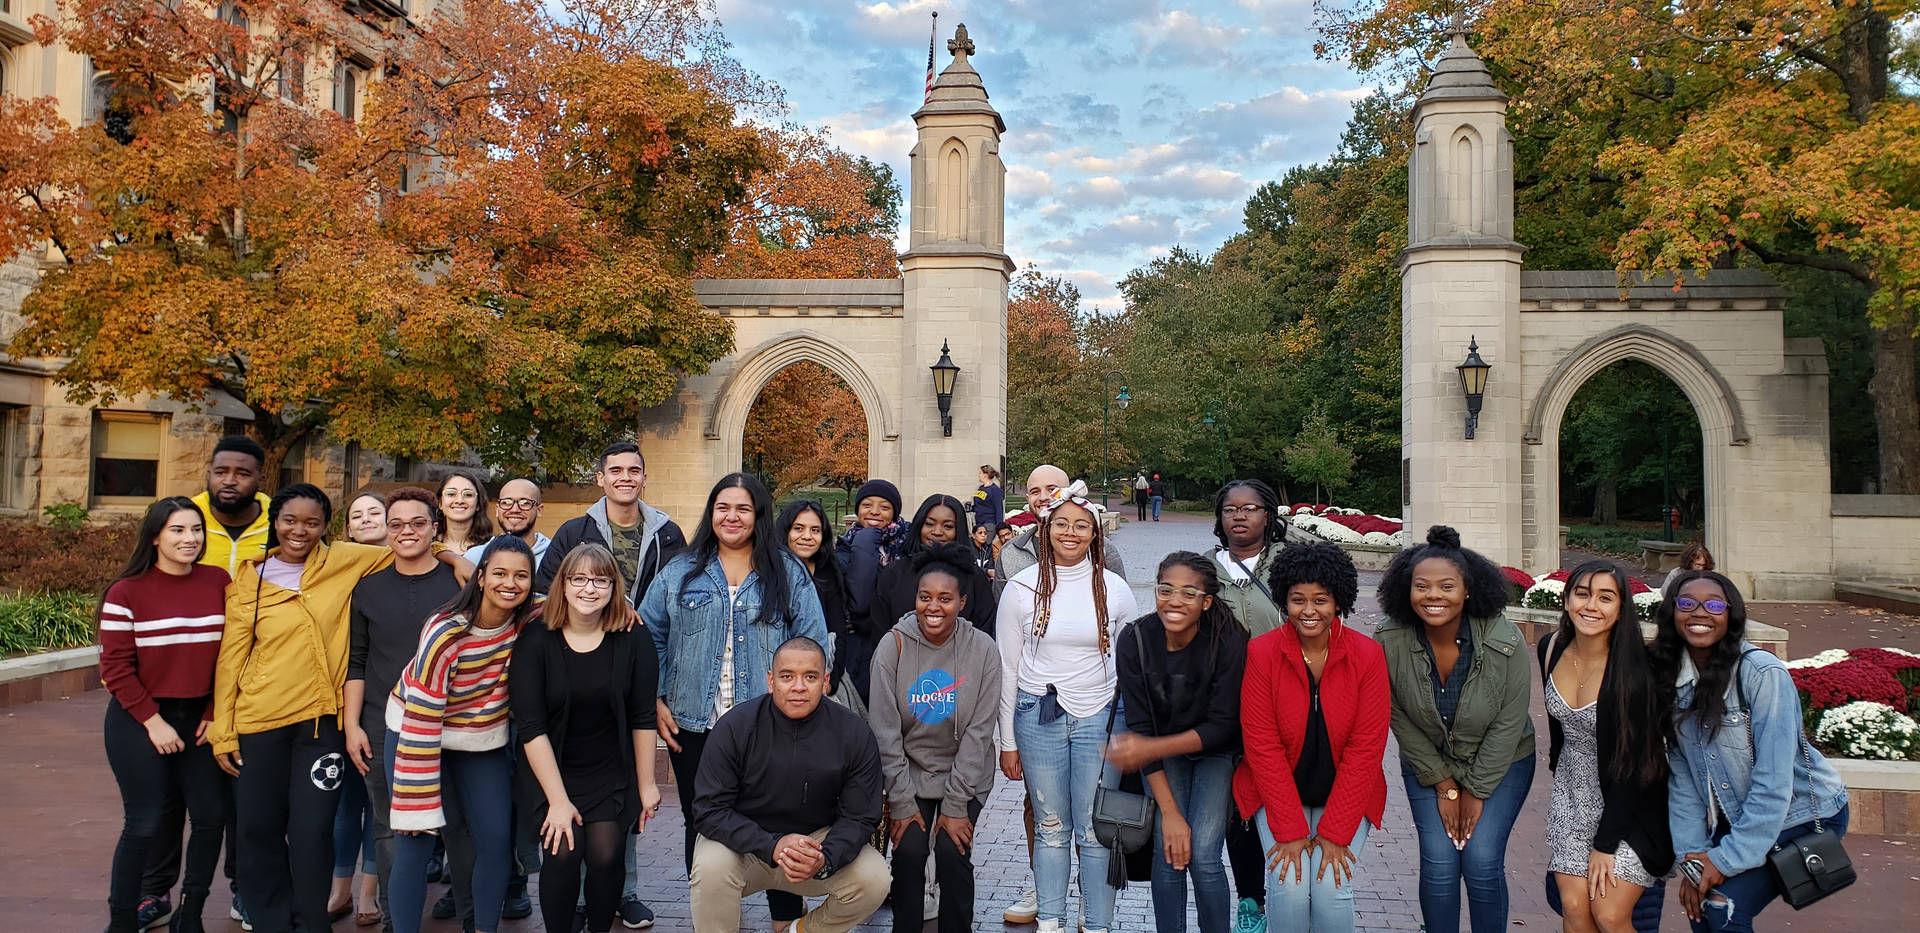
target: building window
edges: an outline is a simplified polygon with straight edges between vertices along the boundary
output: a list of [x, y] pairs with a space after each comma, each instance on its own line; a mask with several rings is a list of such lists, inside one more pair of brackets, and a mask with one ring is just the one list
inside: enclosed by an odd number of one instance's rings
[[392, 472], [392, 479], [396, 482], [408, 482], [412, 481], [416, 466], [415, 460], [411, 458], [402, 456], [395, 456]]
[[282, 461], [279, 473], [278, 489], [294, 484], [306, 482], [306, 464], [309, 447], [308, 440], [303, 438], [290, 447]]
[[96, 412], [93, 426], [92, 499], [94, 505], [144, 505], [158, 496], [158, 479], [165, 420], [162, 416], [141, 413]]
[[0, 406], [0, 508], [15, 509], [27, 509], [31, 505], [25, 501], [25, 480], [27, 473], [27, 434], [30, 412], [26, 406]]
[[355, 65], [343, 62], [336, 65], [334, 87], [334, 111], [350, 122], [357, 120], [359, 97], [364, 77], [364, 71]]

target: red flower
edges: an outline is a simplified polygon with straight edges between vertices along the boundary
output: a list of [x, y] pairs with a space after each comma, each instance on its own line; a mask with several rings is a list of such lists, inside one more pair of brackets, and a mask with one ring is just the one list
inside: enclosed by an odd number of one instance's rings
[[1808, 709], [1823, 710], [1855, 701], [1871, 701], [1884, 703], [1902, 712], [1906, 710], [1907, 689], [1892, 673], [1870, 661], [1856, 657], [1821, 667], [1792, 669], [1790, 673], [1797, 689], [1806, 695]]
[[1517, 568], [1502, 566], [1501, 570], [1509, 582], [1524, 589], [1532, 587], [1535, 581], [1532, 576]]

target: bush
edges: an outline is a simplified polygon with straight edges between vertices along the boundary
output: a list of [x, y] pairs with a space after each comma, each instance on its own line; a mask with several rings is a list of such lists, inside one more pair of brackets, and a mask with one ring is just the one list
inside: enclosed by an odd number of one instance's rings
[[1878, 760], [1909, 760], [1920, 745], [1920, 730], [1913, 719], [1884, 704], [1865, 701], [1858, 701], [1824, 710], [1813, 733], [1817, 743], [1845, 757]]
[[1806, 730], [1810, 734], [1816, 734], [1823, 715], [1827, 710], [1860, 701], [1885, 704], [1898, 713], [1907, 710], [1907, 687], [1893, 674], [1869, 661], [1855, 657], [1819, 667], [1806, 667], [1790, 669], [1793, 681], [1800, 694]]
[[0, 550], [0, 584], [27, 594], [76, 590], [97, 597], [114, 578], [132, 553], [137, 524], [129, 518], [110, 523], [69, 526], [63, 518], [59, 525], [16, 521], [0, 523], [0, 534], [9, 544]]
[[0, 657], [82, 647], [94, 644], [96, 632], [95, 615], [96, 593], [64, 592], [28, 594], [0, 599]]
[[1570, 525], [1568, 529], [1567, 546], [1611, 556], [1638, 559], [1640, 552], [1638, 541], [1650, 537], [1648, 529], [1625, 526]]

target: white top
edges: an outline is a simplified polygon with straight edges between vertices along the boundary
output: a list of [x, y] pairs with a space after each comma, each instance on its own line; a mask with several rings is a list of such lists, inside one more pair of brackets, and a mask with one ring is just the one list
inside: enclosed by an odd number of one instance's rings
[[999, 604], [996, 624], [1003, 665], [1000, 741], [1002, 751], [1016, 751], [1013, 725], [1018, 691], [1043, 696], [1049, 684], [1057, 689], [1059, 703], [1068, 714], [1084, 718], [1102, 711], [1114, 697], [1115, 677], [1112, 653], [1123, 629], [1138, 613], [1133, 591], [1119, 575], [1103, 569], [1108, 621], [1108, 655], [1101, 655], [1092, 584], [1093, 563], [1085, 559], [1075, 566], [1059, 568], [1056, 588], [1051, 599], [1050, 621], [1043, 637], [1033, 637], [1039, 568], [1036, 564], [1010, 579]]
[[734, 652], [734, 614], [737, 608], [736, 603], [740, 587], [729, 584], [729, 607], [720, 674], [715, 703], [715, 720], [727, 713], [734, 704], [734, 679], [735, 675]]
[[301, 586], [301, 579], [304, 569], [304, 563], [292, 564], [273, 556], [265, 559], [260, 570], [262, 578], [267, 582], [272, 582], [283, 588], [299, 592]]

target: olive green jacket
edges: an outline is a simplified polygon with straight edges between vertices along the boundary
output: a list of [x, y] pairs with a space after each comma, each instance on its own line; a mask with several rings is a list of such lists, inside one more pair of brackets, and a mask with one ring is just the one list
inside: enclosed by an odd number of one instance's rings
[[1262, 588], [1270, 585], [1268, 579], [1275, 559], [1287, 545], [1283, 540], [1272, 543], [1263, 550], [1249, 566], [1260, 585], [1250, 580], [1236, 580], [1230, 570], [1231, 563], [1217, 547], [1211, 553], [1222, 585], [1219, 599], [1227, 605], [1241, 624], [1255, 638], [1279, 627], [1285, 620], [1284, 612]]
[[1392, 699], [1391, 729], [1398, 743], [1403, 764], [1413, 771], [1421, 785], [1431, 786], [1451, 777], [1474, 796], [1484, 799], [1491, 795], [1514, 763], [1535, 754], [1535, 731], [1528, 710], [1533, 687], [1530, 659], [1519, 629], [1502, 615], [1470, 621], [1475, 651], [1458, 704], [1452, 730], [1446, 727], [1439, 714], [1430, 679], [1432, 654], [1413, 627], [1392, 619], [1381, 622], [1373, 634], [1386, 656]]

